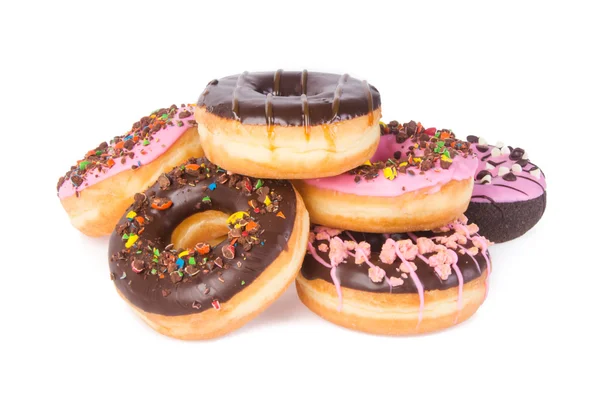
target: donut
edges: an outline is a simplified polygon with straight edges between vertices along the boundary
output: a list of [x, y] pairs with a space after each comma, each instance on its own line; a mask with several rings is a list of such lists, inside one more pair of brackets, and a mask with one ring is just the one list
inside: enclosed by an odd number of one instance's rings
[[119, 294], [147, 324], [160, 333], [180, 339], [207, 339], [223, 335], [241, 326], [262, 311], [291, 284], [300, 269], [307, 245], [309, 230], [309, 218], [302, 201], [289, 181], [257, 179], [227, 172], [204, 158], [193, 158], [168, 173], [161, 175], [157, 182], [144, 192], [135, 195], [134, 202], [119, 221], [109, 241], [109, 264], [111, 276]]
[[541, 219], [546, 207], [546, 184], [545, 175], [539, 167], [529, 161], [527, 154], [522, 148], [506, 146], [499, 142], [496, 146], [486, 144], [484, 139], [472, 135], [467, 137], [473, 151], [478, 157], [479, 162], [475, 177], [475, 183], [469, 207], [465, 213], [469, 219], [480, 227], [480, 233], [495, 243], [505, 242], [519, 237], [527, 232]]
[[172, 106], [168, 108], [159, 109], [137, 121], [128, 132], [100, 145], [86, 153], [57, 183], [57, 192], [61, 203], [68, 214], [72, 225], [83, 233], [90, 236], [100, 236], [110, 234], [123, 213], [131, 203], [135, 194], [144, 190], [155, 182], [161, 174], [191, 157], [203, 157], [193, 113], [193, 105]]
[[403, 125], [394, 120], [388, 124], [380, 123], [381, 139], [377, 150], [373, 157], [362, 165], [338, 176], [315, 179], [298, 180], [293, 183], [302, 195], [314, 224], [363, 232], [389, 233], [428, 230], [444, 225], [458, 217], [467, 209], [473, 186], [473, 177], [478, 163], [469, 148], [469, 143], [457, 139], [451, 130], [425, 130], [421, 124], [412, 121]]
[[308, 253], [296, 281], [297, 292], [302, 302], [315, 313], [327, 320], [341, 326], [373, 334], [396, 335], [425, 333], [444, 329], [464, 321], [474, 314], [486, 297], [491, 264], [488, 249], [489, 242], [477, 233], [478, 229], [474, 224], [467, 225], [463, 217], [435, 231], [396, 234], [362, 233], [316, 226], [311, 231], [308, 247]]
[[379, 138], [378, 122], [381, 115], [379, 91], [366, 82], [344, 75], [310, 72], [292, 72], [277, 70], [276, 72], [244, 73], [211, 81], [199, 98], [195, 113], [202, 145], [208, 158], [225, 169], [256, 177], [295, 179], [331, 176], [339, 174], [364, 162], [375, 152]]

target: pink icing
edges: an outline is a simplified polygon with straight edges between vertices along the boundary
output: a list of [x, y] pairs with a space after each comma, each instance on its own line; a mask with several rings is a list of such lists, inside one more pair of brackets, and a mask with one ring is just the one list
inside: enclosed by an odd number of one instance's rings
[[458, 281], [459, 283], [458, 288], [457, 309], [457, 313], [455, 317], [454, 323], [456, 324], [460, 316], [461, 311], [463, 306], [463, 293], [464, 281], [462, 273], [457, 265], [458, 257], [454, 251], [448, 250], [452, 255], [452, 259], [451, 264], [452, 268], [457, 276]]
[[[491, 179], [490, 183], [482, 183], [480, 178], [476, 178], [472, 197], [471, 202], [490, 203], [490, 199], [498, 203], [524, 201], [536, 198], [542, 195], [546, 187], [545, 175], [540, 171], [539, 178], [529, 172], [539, 167], [529, 162], [523, 167], [517, 167], [513, 170], [516, 161], [510, 159], [509, 154], [507, 154], [506, 147], [504, 154], [492, 156], [492, 150], [496, 154], [498, 153], [494, 149], [501, 150], [502, 148], [490, 145], [486, 145], [477, 150], [477, 143], [472, 143], [471, 148], [478, 158], [478, 164], [475, 176], [476, 177], [485, 170], [490, 173]], [[516, 177], [516, 181], [508, 181], [498, 174], [501, 167], [506, 167]], [[488, 166], [491, 161], [492, 166]]]
[[[426, 188], [431, 188], [430, 193], [438, 192], [441, 186], [453, 180], [461, 180], [473, 178], [478, 163], [474, 156], [469, 156], [465, 158], [457, 155], [448, 169], [437, 168], [431, 169], [421, 174], [415, 169], [416, 175], [403, 174], [399, 173], [395, 179], [389, 180], [381, 173], [373, 180], [361, 180], [358, 184], [354, 180], [355, 176], [347, 173], [332, 177], [304, 180], [308, 184], [318, 188], [334, 190], [340, 192], [364, 196], [369, 195], [373, 196], [390, 197], [399, 196], [405, 193], [420, 190]], [[382, 135], [377, 151], [371, 159], [372, 162], [384, 161], [392, 157], [396, 151], [406, 152], [409, 146], [415, 145], [412, 141], [408, 140], [401, 144], [397, 143], [395, 135]], [[422, 155], [421, 151], [416, 150], [416, 156]]]
[[[133, 165], [142, 166], [148, 164], [156, 159], [172, 146], [185, 132], [191, 126], [188, 121], [194, 121], [193, 110], [189, 107], [178, 108], [178, 113], [185, 110], [192, 112], [192, 116], [176, 119], [183, 122], [183, 126], [173, 125], [167, 125], [162, 129], [152, 134], [153, 138], [148, 145], [144, 146], [141, 141], [134, 145], [132, 149], [134, 153], [134, 158], [127, 157], [125, 163], [121, 163], [121, 158], [114, 159], [115, 163], [111, 168], [104, 166], [102, 170], [92, 169], [86, 171], [80, 176], [85, 180], [78, 188], [69, 180], [65, 181], [58, 191], [58, 195], [60, 199], [67, 198], [117, 174], [131, 169]], [[115, 146], [109, 144], [109, 148]]]
[[411, 265], [408, 261], [403, 255], [399, 248], [397, 243], [395, 241], [396, 252], [397, 256], [401, 259], [403, 263], [406, 263], [409, 267], [409, 274], [418, 292], [419, 300], [420, 304], [419, 309], [418, 322], [416, 328], [418, 329], [422, 321], [424, 308], [424, 289], [422, 284]]

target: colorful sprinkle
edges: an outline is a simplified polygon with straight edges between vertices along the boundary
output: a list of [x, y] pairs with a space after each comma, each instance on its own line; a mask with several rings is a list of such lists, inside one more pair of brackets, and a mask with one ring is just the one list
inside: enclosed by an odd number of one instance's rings
[[215, 190], [217, 185], [215, 184], [217, 183], [212, 182], [214, 183], [212, 183], [208, 186], [209, 190], [213, 191]]
[[135, 243], [138, 239], [139, 238], [138, 235], [134, 234], [130, 235], [125, 245], [126, 248], [131, 248]]
[[131, 212], [127, 213], [126, 218], [131, 221], [132, 220], [137, 216], [137, 213], [134, 211], [129, 211]]
[[227, 220], [227, 224], [229, 225], [233, 225], [238, 221], [250, 215], [247, 213], [243, 211], [238, 211], [229, 216], [229, 217]]
[[396, 178], [397, 176], [397, 171], [395, 167], [387, 167], [383, 169], [384, 177], [388, 179], [388, 180], [392, 180]]

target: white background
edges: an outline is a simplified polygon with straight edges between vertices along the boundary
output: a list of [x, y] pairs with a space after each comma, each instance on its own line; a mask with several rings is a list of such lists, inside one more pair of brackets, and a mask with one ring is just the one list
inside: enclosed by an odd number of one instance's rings
[[[185, 5], [167, 1], [134, 5], [124, 2], [5, 2], [0, 15], [1, 50], [2, 151], [2, 246], [0, 399], [183, 399], [355, 399], [472, 399], [543, 398], [598, 399], [598, 271], [598, 200], [590, 198], [597, 190], [600, 146], [599, 15], [592, 2], [516, 2], [457, 4], [384, 5], [377, 2], [272, 2], [218, 0]], [[55, 182], [75, 161], [100, 142], [125, 132], [133, 122], [157, 107], [195, 100], [209, 80], [247, 70], [273, 70], [278, 68], [320, 70], [350, 74], [368, 80], [382, 92], [384, 119], [420, 120], [424, 125], [451, 128], [460, 136], [474, 134], [526, 148], [532, 160], [543, 168], [548, 180], [548, 207], [542, 221], [524, 237], [492, 248], [494, 268], [489, 298], [473, 318], [459, 327], [432, 335], [403, 338], [376, 337], [339, 328], [317, 318], [298, 301], [293, 288], [257, 319], [227, 337], [208, 342], [182, 342], [163, 337], [145, 326], [118, 297], [108, 276], [106, 239], [88, 239], [72, 228], [55, 194]]]

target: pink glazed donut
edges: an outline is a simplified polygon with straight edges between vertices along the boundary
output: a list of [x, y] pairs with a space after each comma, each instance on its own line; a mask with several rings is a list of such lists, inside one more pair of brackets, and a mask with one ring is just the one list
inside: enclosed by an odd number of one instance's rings
[[101, 144], [88, 152], [70, 168], [68, 172], [59, 178], [57, 186], [57, 194], [74, 227], [89, 236], [99, 236], [111, 234], [121, 216], [133, 201], [134, 195], [145, 190], [165, 173], [190, 158], [203, 156], [196, 124], [193, 115], [193, 105], [173, 105], [167, 108], [158, 109], [134, 123], [126, 133]]
[[402, 125], [395, 120], [388, 124], [380, 123], [381, 140], [373, 158], [362, 165], [345, 173], [333, 177], [295, 181], [296, 187], [301, 194], [308, 208], [312, 223], [347, 230], [376, 233], [392, 233], [428, 230], [443, 226], [464, 213], [468, 206], [473, 187], [473, 179], [478, 163], [468, 143], [457, 139], [451, 130], [424, 129], [422, 125], [413, 121]]

